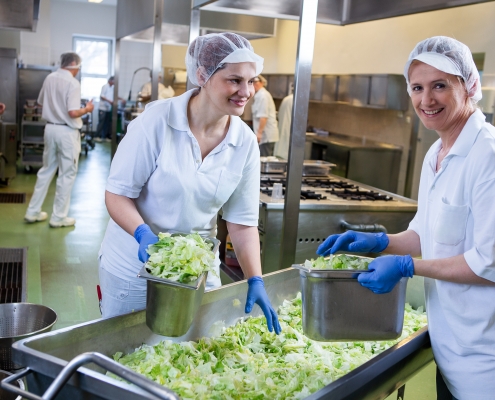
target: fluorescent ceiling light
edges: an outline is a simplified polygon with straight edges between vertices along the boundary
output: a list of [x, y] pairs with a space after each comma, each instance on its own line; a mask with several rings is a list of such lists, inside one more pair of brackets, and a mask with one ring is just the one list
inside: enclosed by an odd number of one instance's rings
[[88, 2], [96, 3], [100, 3], [104, 0], [88, 0]]

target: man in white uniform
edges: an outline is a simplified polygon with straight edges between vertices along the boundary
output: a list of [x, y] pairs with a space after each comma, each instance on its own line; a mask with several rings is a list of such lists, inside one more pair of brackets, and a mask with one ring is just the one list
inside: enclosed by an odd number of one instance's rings
[[[175, 93], [174, 89], [170, 86], [165, 87], [163, 83], [161, 83], [162, 76], [160, 75], [158, 79], [159, 83], [159, 87], [158, 100], [166, 99], [173, 97]], [[152, 89], [151, 84], [151, 80], [150, 81], [145, 83], [142, 87], [140, 93], [139, 91], [138, 100], [145, 103], [151, 101], [151, 95]]]
[[75, 53], [63, 53], [61, 57], [61, 67], [46, 77], [37, 101], [43, 107], [42, 118], [47, 121], [44, 133], [43, 167], [38, 172], [33, 195], [24, 218], [26, 222], [31, 223], [47, 220], [47, 213], [40, 210], [51, 182], [58, 168], [58, 173], [53, 211], [49, 223], [51, 227], [75, 226], [75, 219], [67, 216], [70, 203], [70, 196], [77, 172], [79, 154], [81, 147], [79, 130], [82, 126], [81, 116], [93, 111], [94, 107], [92, 101], [88, 102], [85, 107], [81, 109], [81, 90], [79, 81], [75, 77], [81, 68], [81, 58]]
[[253, 84], [255, 91], [252, 108], [253, 130], [257, 137], [260, 149], [260, 156], [271, 156], [273, 155], [275, 143], [279, 140], [278, 124], [277, 124], [275, 104], [271, 95], [265, 88], [267, 82], [265, 78], [260, 75], [254, 79]]
[[103, 86], [101, 90], [99, 106], [98, 123], [97, 132], [95, 140], [96, 142], [107, 141], [111, 141], [110, 133], [112, 114], [112, 109], [114, 93], [114, 77], [112, 76], [108, 79], [108, 83]]

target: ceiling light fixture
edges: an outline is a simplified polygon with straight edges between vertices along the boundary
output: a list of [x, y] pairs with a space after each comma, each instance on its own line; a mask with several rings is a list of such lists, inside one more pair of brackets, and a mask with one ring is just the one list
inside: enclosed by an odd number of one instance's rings
[[95, 3], [100, 3], [104, 0], [88, 0], [88, 2]]

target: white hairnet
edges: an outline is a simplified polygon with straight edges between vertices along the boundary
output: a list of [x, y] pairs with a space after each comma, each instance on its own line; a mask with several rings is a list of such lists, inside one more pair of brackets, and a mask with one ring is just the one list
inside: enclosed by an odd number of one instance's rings
[[470, 50], [466, 45], [452, 38], [443, 36], [435, 36], [422, 41], [418, 43], [410, 54], [404, 69], [404, 75], [406, 79], [408, 92], [411, 94], [411, 89], [409, 85], [409, 69], [411, 64], [414, 60], [418, 60], [446, 73], [461, 77], [464, 81], [467, 92], [473, 103], [477, 102], [482, 98], [480, 78], [477, 68], [475, 64]]
[[253, 62], [256, 64], [256, 71], [255, 75], [259, 75], [263, 68], [263, 63], [264, 59], [256, 54], [248, 40], [238, 34], [228, 32], [224, 33], [214, 33], [201, 36], [197, 38], [190, 44], [186, 53], [185, 63], [189, 80], [195, 85], [200, 86], [197, 74], [198, 70], [203, 82], [203, 86], [215, 72], [218, 69], [222, 68], [224, 64], [230, 63]]

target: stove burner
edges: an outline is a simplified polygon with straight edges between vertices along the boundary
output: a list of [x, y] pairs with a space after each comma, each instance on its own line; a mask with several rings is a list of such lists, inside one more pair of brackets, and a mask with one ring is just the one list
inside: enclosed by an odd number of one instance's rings
[[[328, 198], [319, 193], [315, 193], [314, 191], [306, 190], [301, 190], [300, 199], [305, 200], [311, 199], [316, 200], [323, 200]], [[261, 187], [260, 190], [263, 193], [271, 197], [272, 193], [272, 189], [265, 187]], [[285, 195], [285, 187], [283, 190], [283, 194]]]
[[[363, 189], [356, 185], [341, 180], [329, 178], [317, 178], [303, 178], [302, 183], [303, 186], [318, 189], [329, 189], [324, 192], [329, 193], [345, 200], [360, 201], [368, 200], [373, 201], [392, 201], [393, 197], [379, 193], [375, 191]], [[282, 177], [264, 177], [260, 179], [260, 191], [270, 197], [272, 193], [272, 188], [274, 183], [282, 183], [284, 195], [285, 194], [286, 178]], [[305, 189], [301, 191], [300, 199], [305, 200], [322, 200], [327, 199], [327, 197], [312, 190]]]
[[332, 194], [344, 199], [361, 201], [362, 200], [369, 200], [373, 201], [377, 200], [386, 201], [392, 201], [393, 197], [386, 195], [378, 193], [378, 192], [359, 189], [359, 186], [351, 189], [338, 189], [332, 188], [331, 190], [327, 190], [324, 192]]
[[300, 198], [304, 200], [308, 199], [321, 200], [327, 199], [327, 197], [319, 193], [315, 193], [314, 191], [306, 190], [301, 190], [301, 194]]

